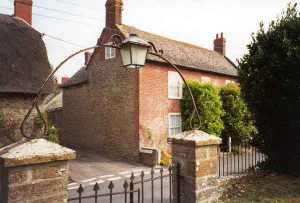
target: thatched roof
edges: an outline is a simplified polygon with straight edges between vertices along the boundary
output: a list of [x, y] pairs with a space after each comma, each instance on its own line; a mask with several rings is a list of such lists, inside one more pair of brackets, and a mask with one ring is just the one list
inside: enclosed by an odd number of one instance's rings
[[[41, 36], [41, 34], [24, 21], [15, 17], [0, 14], [0, 87], [0, 93], [13, 93], [32, 94], [36, 94], [42, 83], [51, 71], [51, 68], [48, 59], [46, 48]], [[53, 87], [50, 84], [43, 93], [49, 93]]]
[[[129, 37], [129, 34], [136, 34], [143, 39], [148, 41], [154, 43], [158, 50], [162, 50], [165, 56], [170, 59], [178, 65], [188, 68], [221, 74], [231, 76], [237, 76], [236, 66], [226, 57], [214, 51], [210, 50], [194, 45], [174, 40], [154, 34], [137, 29], [137, 28], [125, 25], [115, 25], [119, 30], [125, 37]], [[148, 56], [148, 60], [153, 61], [159, 62], [163, 62], [162, 60], [156, 57], [152, 56]]]

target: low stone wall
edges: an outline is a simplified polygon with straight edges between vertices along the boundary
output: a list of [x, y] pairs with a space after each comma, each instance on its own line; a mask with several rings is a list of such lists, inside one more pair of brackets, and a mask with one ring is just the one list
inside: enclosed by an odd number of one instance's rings
[[6, 169], [6, 174], [8, 178], [7, 182], [9, 186], [7, 196], [8, 202], [21, 202], [25, 200], [35, 202], [58, 202], [67, 199], [67, 194], [66, 194], [68, 182], [68, 165], [66, 161], [57, 162], [42, 164], [38, 164], [30, 166], [22, 167], [15, 167]]
[[179, 197], [181, 201], [179, 202], [198, 203], [206, 203], [217, 202], [220, 195], [218, 188], [217, 174], [218, 156], [218, 148], [221, 143], [221, 139], [201, 131], [188, 131], [169, 139], [172, 144], [172, 152], [173, 164], [179, 166], [178, 171], [180, 180], [176, 179], [179, 177], [174, 178], [173, 187], [174, 197]]
[[75, 158], [75, 151], [60, 146], [42, 139], [34, 140], [18, 145], [2, 149], [0, 159], [1, 182], [0, 198], [2, 203], [21, 203], [25, 202], [30, 203], [60, 203], [67, 202], [67, 198], [68, 192], [67, 188], [69, 175], [69, 168], [68, 161]]

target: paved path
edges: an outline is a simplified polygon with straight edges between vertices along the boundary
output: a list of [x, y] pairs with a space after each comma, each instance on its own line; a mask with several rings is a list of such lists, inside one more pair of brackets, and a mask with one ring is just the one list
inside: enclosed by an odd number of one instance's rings
[[77, 151], [77, 159], [70, 162], [70, 175], [73, 182], [79, 183], [83, 183], [92, 181], [96, 180], [96, 179], [100, 181], [113, 180], [114, 178], [118, 179], [124, 178], [124, 174], [139, 171], [150, 168], [140, 164], [121, 161], [112, 160], [104, 157], [99, 154], [91, 152], [83, 151]]

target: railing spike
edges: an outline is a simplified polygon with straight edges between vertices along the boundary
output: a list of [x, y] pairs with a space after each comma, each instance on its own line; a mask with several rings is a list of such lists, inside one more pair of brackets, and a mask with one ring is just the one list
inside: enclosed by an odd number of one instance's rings
[[128, 180], [125, 180], [123, 185], [124, 189], [127, 189], [129, 185], [127, 181]]
[[130, 178], [131, 181], [133, 181], [135, 177], [133, 171]]
[[108, 186], [108, 187], [111, 191], [114, 187], [114, 182], [113, 184], [112, 180]]
[[97, 182], [94, 186], [93, 190], [96, 191], [98, 191], [100, 188], [98, 183]]
[[145, 175], [144, 171], [141, 171], [141, 177], [144, 178], [145, 176]]
[[84, 192], [84, 189], [80, 183], [80, 185], [77, 191], [77, 192], [81, 194], [82, 193]]

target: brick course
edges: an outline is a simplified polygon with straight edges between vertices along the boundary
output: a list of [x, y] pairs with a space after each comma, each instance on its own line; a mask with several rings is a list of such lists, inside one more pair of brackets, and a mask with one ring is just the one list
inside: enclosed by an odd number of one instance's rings
[[[18, 140], [22, 137], [20, 137], [20, 132], [19, 128], [24, 118], [32, 104], [33, 98], [33, 96], [29, 96], [14, 94], [0, 94], [0, 112], [4, 113], [4, 115], [6, 119], [10, 118], [14, 121], [16, 125], [14, 131], [13, 139]], [[36, 114], [35, 110], [33, 112], [25, 126], [26, 127], [25, 132], [31, 132], [33, 124], [33, 119], [36, 115]], [[0, 147], [3, 146], [10, 144], [12, 142], [4, 136], [0, 136]]]

